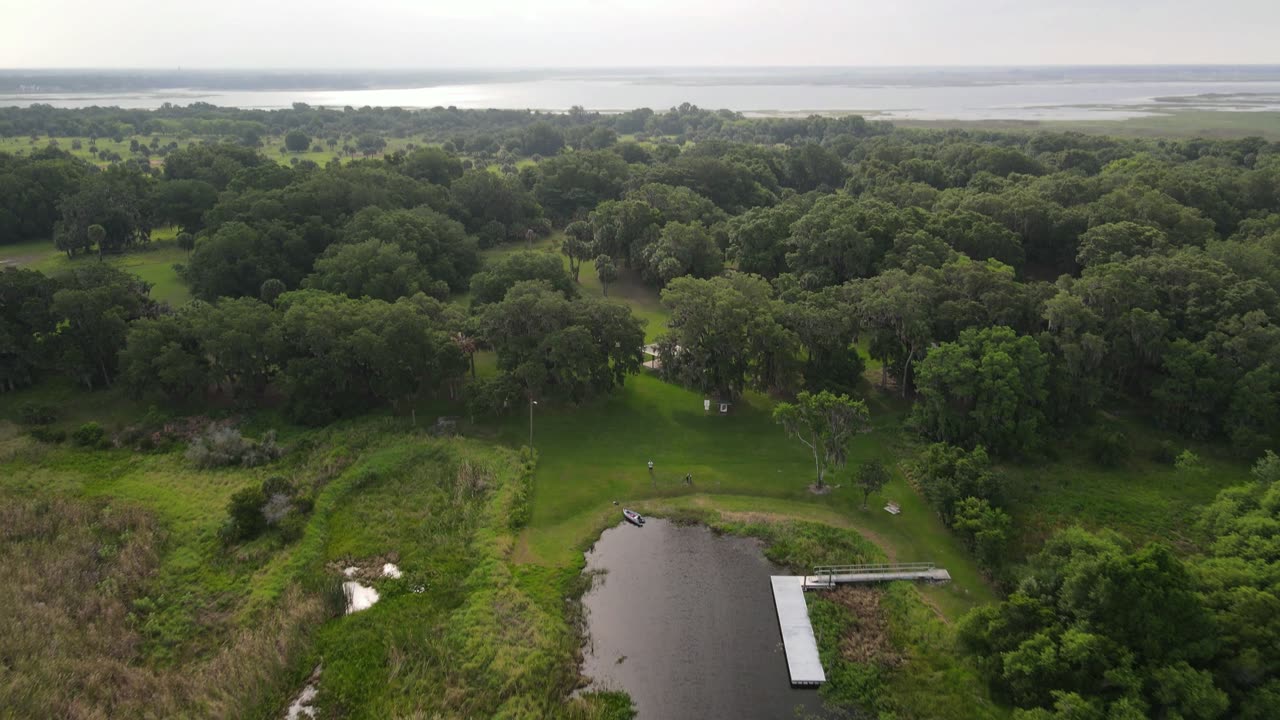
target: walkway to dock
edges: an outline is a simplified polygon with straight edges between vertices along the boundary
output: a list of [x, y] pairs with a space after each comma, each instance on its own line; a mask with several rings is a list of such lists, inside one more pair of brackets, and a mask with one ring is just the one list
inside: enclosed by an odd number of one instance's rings
[[853, 583], [887, 582], [898, 580], [923, 580], [933, 582], [948, 582], [951, 578], [946, 569], [936, 568], [933, 563], [899, 563], [895, 564], [870, 564], [814, 567], [813, 574], [804, 577], [804, 589], [832, 589], [836, 584]]
[[830, 589], [844, 583], [887, 582], [897, 580], [923, 580], [933, 582], [948, 582], [951, 576], [945, 569], [937, 568], [931, 563], [907, 563], [903, 564], [871, 564], [815, 567], [811, 576], [771, 576], [771, 582], [791, 684], [795, 686], [817, 686], [825, 682], [825, 673], [821, 665], [816, 640], [808, 614], [804, 591]]

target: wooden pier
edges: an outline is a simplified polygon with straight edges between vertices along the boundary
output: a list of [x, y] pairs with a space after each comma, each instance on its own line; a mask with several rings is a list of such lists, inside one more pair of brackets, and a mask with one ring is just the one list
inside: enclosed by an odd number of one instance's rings
[[870, 564], [814, 567], [812, 575], [798, 576], [771, 576], [771, 582], [791, 684], [800, 687], [815, 687], [825, 682], [825, 673], [821, 665], [816, 640], [809, 617], [804, 592], [808, 590], [834, 589], [838, 584], [885, 582], [900, 580], [921, 580], [937, 583], [950, 581], [950, 574], [944, 569], [936, 568], [933, 563], [901, 563], [897, 564]]

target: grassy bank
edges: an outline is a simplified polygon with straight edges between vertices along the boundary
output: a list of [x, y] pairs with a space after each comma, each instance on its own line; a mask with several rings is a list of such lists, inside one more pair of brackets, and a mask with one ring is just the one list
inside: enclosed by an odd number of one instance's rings
[[[383, 597], [372, 609], [329, 623], [320, 634], [316, 651], [321, 665], [319, 705], [324, 713], [351, 718], [414, 717], [603, 717], [603, 706], [590, 697], [565, 705], [566, 696], [576, 683], [578, 637], [564, 611], [564, 593], [572, 591], [566, 572], [523, 582], [507, 561], [512, 543], [511, 521], [523, 500], [522, 477], [532, 470], [511, 451], [468, 441], [405, 443], [384, 450], [354, 466], [362, 478], [358, 491], [331, 516], [324, 549], [327, 567], [380, 567], [384, 561], [396, 562], [404, 574], [401, 579], [381, 578], [373, 582]], [[539, 602], [539, 595], [555, 595], [557, 603], [551, 609]]]
[[[17, 603], [0, 610], [0, 655], [25, 659], [15, 667], [21, 682], [0, 685], [0, 705], [25, 717], [41, 716], [53, 708], [64, 717], [135, 716], [276, 717], [316, 665], [320, 665], [318, 710], [326, 717], [399, 717], [628, 718], [629, 702], [613, 693], [565, 701], [577, 681], [578, 626], [570, 602], [583, 588], [577, 567], [530, 573], [512, 564], [513, 518], [522, 516], [531, 468], [512, 451], [477, 441], [433, 439], [378, 417], [312, 430], [285, 428], [291, 449], [281, 460], [255, 469], [198, 470], [178, 450], [152, 453], [39, 444], [8, 422], [0, 423], [0, 571], [22, 583]], [[227, 547], [218, 536], [231, 495], [275, 475], [287, 478], [315, 501], [300, 538], [288, 541], [275, 533]], [[340, 618], [342, 568], [355, 566], [382, 597], [370, 610]], [[402, 578], [383, 578], [377, 571], [387, 561], [402, 568]], [[85, 612], [91, 612], [96, 631], [84, 633]]]

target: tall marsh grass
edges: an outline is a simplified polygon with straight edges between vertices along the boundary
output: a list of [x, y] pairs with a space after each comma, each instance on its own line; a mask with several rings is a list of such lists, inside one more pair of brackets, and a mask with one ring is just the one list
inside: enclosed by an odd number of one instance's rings
[[0, 577], [6, 578], [6, 596], [0, 604], [0, 716], [18, 718], [60, 718], [94, 720], [111, 718], [190, 717], [242, 718], [259, 716], [282, 703], [288, 680], [304, 660], [308, 633], [327, 613], [320, 596], [291, 587], [277, 607], [235, 630], [226, 643], [206, 658], [174, 667], [153, 667], [143, 659], [143, 642], [133, 605], [143, 595], [159, 564], [165, 534], [149, 512], [127, 504], [44, 498], [8, 498], [0, 506]]

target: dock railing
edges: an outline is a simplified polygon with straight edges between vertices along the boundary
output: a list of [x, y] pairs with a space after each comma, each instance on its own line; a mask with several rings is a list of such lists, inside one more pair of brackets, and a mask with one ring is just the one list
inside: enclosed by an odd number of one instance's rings
[[822, 565], [814, 567], [811, 577], [821, 578], [825, 577], [828, 584], [833, 584], [833, 578], [837, 575], [851, 575], [855, 574], [864, 575], [907, 573], [916, 572], [926, 572], [936, 569], [935, 563], [930, 562], [910, 563], [858, 564], [848, 565]]

